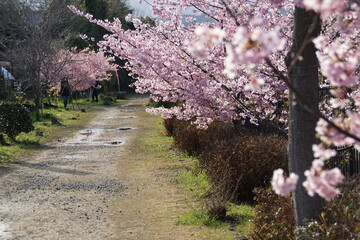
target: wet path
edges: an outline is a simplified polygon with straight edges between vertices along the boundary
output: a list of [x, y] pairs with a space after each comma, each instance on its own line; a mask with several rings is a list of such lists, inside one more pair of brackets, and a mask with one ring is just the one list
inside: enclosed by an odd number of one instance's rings
[[37, 239], [41, 240], [50, 239], [86, 240], [91, 239], [116, 239], [114, 235], [114, 223], [110, 221], [112, 214], [108, 207], [112, 200], [122, 195], [125, 186], [115, 167], [118, 158], [124, 153], [127, 142], [133, 131], [132, 125], [135, 112], [141, 108], [134, 103], [118, 108], [111, 108], [105, 109], [91, 121], [85, 129], [76, 134], [73, 138], [47, 145], [34, 156], [24, 157], [7, 169], [0, 169], [0, 239]]

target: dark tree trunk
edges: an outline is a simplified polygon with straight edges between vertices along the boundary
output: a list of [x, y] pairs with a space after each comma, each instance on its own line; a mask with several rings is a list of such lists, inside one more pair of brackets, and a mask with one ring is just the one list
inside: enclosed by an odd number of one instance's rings
[[35, 99], [35, 113], [36, 121], [40, 121], [40, 109], [41, 105], [40, 101], [41, 101], [39, 96], [36, 96]]
[[6, 145], [6, 142], [3, 134], [1, 132], [0, 135], [0, 146], [2, 146]]
[[[318, 15], [312, 11], [307, 11], [300, 8], [295, 8], [295, 21], [292, 50], [289, 54], [289, 61], [287, 62], [290, 80], [295, 90], [290, 92], [289, 140], [289, 170], [299, 175], [299, 183], [294, 195], [294, 207], [297, 227], [303, 225], [303, 219], [317, 219], [322, 208], [323, 204], [323, 200], [318, 197], [310, 197], [302, 186], [302, 182], [305, 180], [304, 171], [310, 168], [313, 158], [312, 145], [317, 142], [315, 135], [315, 129], [318, 119], [314, 114], [310, 113], [309, 108], [318, 109], [319, 104], [318, 89], [318, 61], [315, 53], [316, 49], [310, 40], [319, 34], [320, 30], [320, 21]], [[300, 57], [298, 61], [293, 61], [295, 53], [300, 53]], [[297, 90], [298, 96], [293, 92]]]

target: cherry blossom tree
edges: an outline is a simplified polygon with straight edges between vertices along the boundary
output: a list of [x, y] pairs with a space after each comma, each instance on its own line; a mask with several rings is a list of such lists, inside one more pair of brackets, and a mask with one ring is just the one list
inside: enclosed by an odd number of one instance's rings
[[[126, 67], [137, 80], [135, 84], [139, 93], [151, 92], [153, 100], [180, 103], [169, 109], [161, 108], [147, 110], [153, 113], [160, 113], [164, 118], [176, 117], [183, 120], [188, 120], [202, 128], [214, 121], [232, 122], [236, 120], [256, 124], [266, 124], [289, 134], [290, 170], [296, 172], [285, 179], [281, 170], [275, 172], [272, 184], [278, 194], [287, 194], [295, 188], [299, 179], [305, 188], [297, 187], [295, 198], [297, 224], [301, 225], [304, 218], [315, 217], [321, 206], [321, 201], [310, 201], [304, 196], [308, 194], [312, 196], [316, 193], [327, 200], [333, 199], [339, 191], [335, 186], [342, 181], [343, 177], [338, 169], [323, 170], [324, 161], [336, 153], [326, 147], [331, 145], [338, 146], [353, 144], [356, 148], [360, 148], [359, 44], [360, 7], [358, 1], [332, 0], [325, 1], [317, 0], [273, 0], [255, 1], [239, 0], [235, 1], [185, 0], [154, 0], [151, 6], [154, 14], [160, 16], [154, 27], [128, 15], [126, 20], [133, 23], [135, 30], [122, 30], [120, 21], [116, 19], [112, 22], [95, 20], [90, 14], [85, 14], [72, 7], [72, 11], [107, 29], [111, 34], [105, 36], [99, 46], [128, 61]], [[184, 18], [181, 14], [189, 8], [207, 16], [210, 20], [204, 23], [198, 23], [192, 18]], [[317, 132], [321, 142], [314, 137]]]
[[71, 88], [74, 91], [81, 91], [89, 89], [91, 86], [95, 85], [95, 81], [100, 81], [107, 80], [111, 71], [116, 71], [116, 67], [110, 63], [114, 59], [111, 57], [106, 57], [102, 51], [95, 52], [86, 49], [78, 53], [66, 51], [65, 50], [60, 53], [60, 58], [70, 54], [72, 59], [66, 64], [62, 73], [63, 75], [68, 77]]
[[75, 48], [71, 50], [60, 50], [55, 57], [56, 60], [50, 59], [48, 63], [43, 65], [48, 67], [42, 69], [42, 81], [45, 88], [58, 92], [60, 89], [60, 83], [62, 78], [67, 77], [69, 80], [71, 91], [84, 91], [95, 85], [96, 82], [107, 80], [111, 73], [111, 71], [116, 71], [116, 67], [112, 64], [113, 58], [111, 57], [106, 57], [102, 51], [95, 52], [88, 49], [85, 49], [78, 53]]

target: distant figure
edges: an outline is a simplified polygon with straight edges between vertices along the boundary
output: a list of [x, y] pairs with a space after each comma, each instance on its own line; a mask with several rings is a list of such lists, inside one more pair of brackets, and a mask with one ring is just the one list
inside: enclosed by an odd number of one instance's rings
[[68, 102], [70, 94], [70, 86], [68, 80], [67, 76], [66, 78], [65, 76], [61, 82], [61, 88], [60, 93], [63, 98], [64, 107], [66, 110]]
[[101, 87], [101, 86], [97, 80], [94, 86], [91, 86], [92, 97], [92, 101], [98, 102], [98, 91]]

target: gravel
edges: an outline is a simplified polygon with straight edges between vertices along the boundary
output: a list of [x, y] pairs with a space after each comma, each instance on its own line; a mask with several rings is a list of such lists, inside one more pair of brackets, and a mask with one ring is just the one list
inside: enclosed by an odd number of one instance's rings
[[134, 111], [140, 108], [135, 105], [128, 105], [118, 108], [104, 108], [86, 127], [72, 138], [64, 139], [50, 144], [30, 156], [22, 156], [17, 162], [6, 168], [0, 169], [0, 239], [24, 240], [29, 239], [49, 240], [60, 239], [73, 240], [115, 239], [114, 232], [115, 225], [111, 219], [112, 214], [109, 210], [109, 203], [115, 199], [120, 198], [126, 188], [121, 177], [115, 167], [116, 163], [126, 151], [125, 147], [128, 138], [133, 134], [132, 121], [136, 117]]

